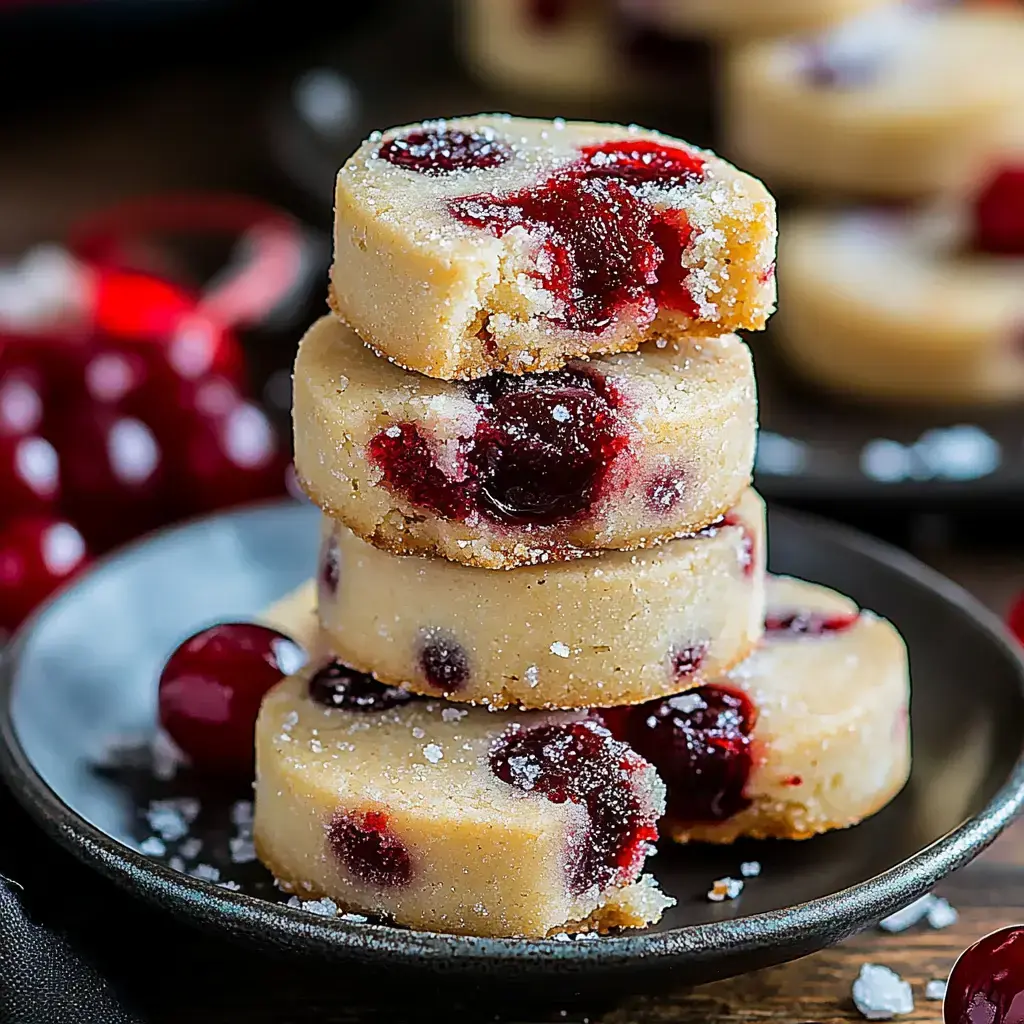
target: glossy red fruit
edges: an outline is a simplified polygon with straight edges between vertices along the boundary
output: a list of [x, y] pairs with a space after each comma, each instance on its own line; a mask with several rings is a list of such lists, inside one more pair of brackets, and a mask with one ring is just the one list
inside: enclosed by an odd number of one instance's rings
[[1024, 1019], [1024, 926], [1015, 926], [996, 931], [986, 936], [967, 949], [956, 962], [949, 979], [943, 1009], [944, 1024], [1020, 1024]]
[[55, 507], [59, 493], [59, 470], [57, 453], [51, 444], [40, 436], [31, 435], [20, 437], [0, 437], [0, 522], [23, 516], [50, 512]]
[[167, 497], [164, 456], [152, 431], [140, 420], [123, 415], [115, 409], [85, 402], [74, 409], [62, 423], [57, 436], [57, 447], [61, 460], [65, 512], [76, 522], [95, 550], [104, 550], [156, 527], [172, 517]]
[[0, 436], [23, 436], [36, 433], [42, 428], [45, 410], [43, 381], [38, 373], [26, 367], [4, 369], [0, 365]]
[[51, 517], [32, 517], [13, 520], [0, 533], [0, 628], [10, 630], [15, 628], [37, 605], [87, 564], [89, 554], [83, 537], [71, 523]]
[[1024, 255], [1024, 166], [1010, 166], [997, 169], [975, 198], [973, 212], [973, 243], [976, 250], [998, 255], [1019, 256]]
[[249, 402], [239, 402], [222, 415], [199, 417], [182, 426], [181, 447], [173, 453], [173, 486], [184, 498], [190, 512], [199, 513], [280, 496], [286, 493], [286, 475], [289, 459], [270, 422], [261, 409]]
[[1015, 600], [1011, 606], [1007, 618], [1007, 622], [1010, 629], [1020, 642], [1024, 645], [1024, 591]]
[[220, 624], [199, 632], [181, 644], [168, 660], [159, 679], [159, 714], [161, 725], [198, 770], [218, 775], [243, 776], [252, 772], [254, 726], [263, 695], [285, 676], [297, 670], [305, 658], [300, 648], [288, 637], [266, 626], [243, 623]]

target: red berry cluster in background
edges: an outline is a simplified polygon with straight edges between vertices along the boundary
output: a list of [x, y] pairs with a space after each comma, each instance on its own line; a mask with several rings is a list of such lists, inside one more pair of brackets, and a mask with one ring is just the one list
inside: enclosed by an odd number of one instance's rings
[[0, 334], [0, 630], [14, 629], [35, 605], [87, 563], [90, 557], [177, 519], [283, 494], [290, 458], [248, 389], [245, 355], [236, 335], [203, 314], [192, 293], [157, 278], [129, 271], [107, 270], [97, 273], [90, 325], [58, 337]]

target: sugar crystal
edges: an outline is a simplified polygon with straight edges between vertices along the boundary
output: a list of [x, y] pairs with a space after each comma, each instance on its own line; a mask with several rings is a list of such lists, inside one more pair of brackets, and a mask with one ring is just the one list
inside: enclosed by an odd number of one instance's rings
[[865, 963], [852, 987], [852, 996], [857, 1009], [868, 1020], [890, 1020], [897, 1016], [913, 1013], [914, 1005], [911, 986], [896, 973], [887, 967], [875, 964]]

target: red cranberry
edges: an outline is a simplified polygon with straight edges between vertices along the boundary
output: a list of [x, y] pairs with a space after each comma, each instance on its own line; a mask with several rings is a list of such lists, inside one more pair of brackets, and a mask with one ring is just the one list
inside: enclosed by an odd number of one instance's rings
[[698, 672], [708, 652], [709, 644], [706, 640], [687, 646], [673, 649], [671, 653], [671, 663], [674, 676], [680, 680], [688, 678]]
[[438, 176], [473, 169], [490, 169], [506, 162], [513, 157], [512, 149], [487, 127], [481, 131], [467, 132], [452, 128], [424, 128], [384, 142], [378, 153], [379, 157], [396, 166], [431, 176]]
[[967, 949], [956, 962], [949, 979], [943, 1007], [944, 1024], [1019, 1024], [1024, 1018], [1024, 927], [1014, 926], [996, 931], [986, 936]]
[[1000, 255], [1024, 256], [1024, 165], [999, 168], [986, 183], [975, 198], [973, 208], [973, 246], [975, 250]]
[[826, 613], [801, 610], [782, 610], [774, 609], [767, 612], [765, 620], [765, 631], [769, 634], [783, 633], [804, 636], [819, 636], [846, 631], [858, 621], [860, 615], [855, 612]]
[[368, 460], [382, 471], [384, 485], [413, 504], [426, 508], [447, 519], [460, 519], [465, 517], [470, 507], [467, 495], [462, 487], [448, 480], [444, 473], [435, 463], [434, 449], [413, 422], [389, 426], [373, 437], [367, 447]]
[[617, 414], [618, 399], [595, 372], [574, 369], [520, 376], [496, 375], [474, 383], [470, 391], [480, 414], [475, 434], [463, 450], [462, 480], [450, 480], [437, 464], [435, 450], [413, 423], [391, 426], [371, 440], [367, 455], [382, 471], [385, 484], [412, 503], [429, 509], [446, 518], [463, 519], [473, 510], [497, 522], [543, 525], [566, 521], [586, 511], [603, 490], [614, 458], [628, 447], [629, 438]]
[[0, 436], [22, 436], [39, 432], [44, 420], [44, 392], [40, 375], [24, 368], [0, 372]]
[[329, 596], [336, 593], [340, 580], [340, 553], [337, 535], [332, 531], [324, 540], [320, 557], [319, 581], [321, 592]]
[[566, 875], [571, 892], [578, 894], [616, 882], [631, 881], [640, 870], [649, 844], [657, 839], [655, 814], [649, 800], [638, 790], [637, 776], [647, 767], [642, 759], [594, 720], [565, 724], [547, 724], [528, 729], [516, 724], [500, 736], [490, 751], [490, 766], [495, 775], [506, 783], [524, 791], [536, 793], [555, 803], [571, 802], [585, 807], [589, 821], [586, 835], [578, 836], [571, 850]]
[[469, 677], [470, 671], [468, 656], [462, 647], [446, 631], [435, 629], [428, 629], [423, 631], [419, 653], [419, 664], [424, 677], [430, 686], [446, 694], [460, 689]]
[[408, 851], [400, 840], [390, 829], [387, 815], [380, 811], [368, 811], [360, 813], [337, 812], [328, 827], [328, 840], [335, 855], [355, 877], [378, 888], [389, 888], [403, 886], [412, 878], [412, 862]]
[[80, 526], [92, 545], [99, 549], [106, 549], [158, 526], [167, 519], [164, 454], [150, 429], [139, 420], [122, 415], [113, 409], [90, 403], [75, 408], [60, 427], [57, 446], [60, 453], [65, 510]]
[[487, 230], [499, 237], [515, 226], [527, 227], [539, 239], [548, 269], [543, 276], [544, 286], [561, 300], [560, 319], [571, 329], [596, 333], [613, 324], [620, 314], [627, 313], [644, 326], [654, 321], [660, 303], [696, 316], [697, 310], [685, 285], [682, 255], [692, 242], [690, 225], [677, 209], [660, 212], [637, 188], [651, 184], [667, 189], [700, 179], [704, 171], [704, 160], [688, 151], [651, 141], [627, 139], [584, 148], [578, 161], [558, 171], [541, 185], [505, 195], [477, 194], [449, 201], [449, 212], [458, 220]]
[[667, 815], [679, 824], [723, 821], [748, 807], [750, 802], [744, 793], [753, 763], [751, 740], [757, 716], [756, 709], [744, 694], [723, 686], [710, 685], [668, 698], [601, 715], [616, 734], [655, 766], [668, 788]]
[[11, 522], [0, 532], [0, 628], [11, 630], [17, 627], [33, 608], [87, 564], [88, 554], [85, 542], [78, 530], [68, 522], [52, 518], [35, 517], [18, 519]]
[[1011, 607], [1007, 617], [1007, 622], [1011, 631], [1023, 645], [1024, 643], [1024, 591], [1015, 600]]
[[288, 461], [272, 425], [262, 410], [253, 404], [244, 402], [238, 404], [222, 417], [196, 418], [184, 425], [178, 449], [171, 452], [173, 479], [190, 512], [205, 512], [280, 496], [285, 493]]
[[198, 769], [218, 775], [241, 776], [252, 772], [254, 753], [254, 728], [260, 704], [265, 693], [285, 676], [299, 669], [303, 658], [301, 650], [291, 639], [265, 625], [230, 623], [207, 628], [184, 641], [168, 659], [159, 680], [159, 717], [164, 729]]
[[38, 436], [6, 437], [0, 436], [0, 491], [3, 495], [0, 514], [5, 519], [48, 511], [54, 507], [59, 493], [59, 474], [57, 453], [49, 442]]
[[552, 523], [572, 518], [589, 508], [615, 456], [629, 443], [616, 413], [614, 397], [604, 392], [599, 375], [569, 369], [524, 377], [494, 376], [478, 383], [474, 397], [482, 414], [470, 456], [479, 486], [478, 500], [484, 513], [504, 522]]
[[380, 712], [413, 700], [413, 695], [404, 689], [383, 685], [371, 676], [348, 667], [334, 659], [322, 667], [310, 678], [308, 690], [310, 699], [328, 708], [359, 712]]

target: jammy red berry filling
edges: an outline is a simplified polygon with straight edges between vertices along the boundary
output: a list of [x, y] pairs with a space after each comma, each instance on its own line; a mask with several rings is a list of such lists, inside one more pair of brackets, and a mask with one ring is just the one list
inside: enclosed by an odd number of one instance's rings
[[382, 684], [370, 676], [350, 668], [339, 661], [332, 660], [320, 668], [309, 680], [308, 691], [310, 699], [324, 707], [352, 712], [374, 713], [384, 711], [415, 699], [415, 695], [403, 689]]
[[1024, 256], [1024, 165], [1000, 167], [984, 185], [974, 199], [972, 211], [972, 247], [975, 251], [1004, 256]]
[[555, 803], [571, 802], [585, 808], [589, 820], [585, 834], [575, 836], [567, 861], [567, 878], [570, 890], [578, 895], [596, 886], [602, 888], [612, 883], [632, 881], [640, 871], [649, 844], [657, 840], [656, 815], [651, 799], [639, 790], [638, 778], [647, 766], [642, 759], [595, 721], [584, 721], [567, 724], [549, 724], [527, 729], [519, 725], [510, 728], [495, 742], [490, 754], [491, 770], [504, 782], [519, 789], [540, 795]]
[[399, 838], [391, 831], [387, 815], [381, 811], [369, 811], [362, 813], [338, 812], [328, 827], [328, 841], [335, 855], [355, 877], [378, 888], [392, 888], [406, 885], [412, 876], [412, 862], [408, 851]]
[[838, 612], [830, 613], [795, 610], [769, 610], [765, 619], [765, 631], [768, 636], [784, 634], [814, 637], [843, 632], [850, 628], [858, 621], [859, 613], [853, 612]]
[[722, 685], [710, 685], [675, 696], [632, 707], [601, 710], [600, 715], [614, 734], [656, 767], [668, 789], [666, 817], [679, 824], [715, 822], [725, 820], [750, 806], [745, 791], [753, 765], [752, 736], [758, 711], [746, 695]]
[[461, 222], [486, 229], [499, 238], [515, 227], [525, 228], [539, 245], [538, 274], [546, 290], [559, 300], [559, 308], [551, 318], [574, 330], [599, 334], [623, 314], [629, 314], [644, 327], [652, 323], [661, 307], [677, 310], [695, 318], [699, 312], [687, 286], [688, 269], [683, 266], [683, 254], [691, 245], [693, 233], [685, 214], [677, 209], [664, 209], [655, 201], [659, 193], [700, 180], [704, 174], [704, 160], [689, 151], [646, 140], [625, 140], [584, 147], [579, 158], [536, 186], [503, 195], [483, 193], [449, 200], [449, 213]]
[[446, 474], [438, 464], [439, 451], [413, 422], [395, 425], [377, 434], [368, 445], [368, 459], [383, 472], [383, 484], [408, 501], [446, 518], [463, 520], [476, 513], [496, 523], [515, 525], [548, 525], [570, 521], [586, 512], [603, 492], [613, 463], [628, 446], [628, 436], [617, 411], [619, 398], [598, 373], [572, 368], [517, 377], [498, 375], [473, 382], [469, 389], [480, 416], [472, 437], [460, 440], [457, 480]]
[[431, 176], [439, 176], [472, 169], [487, 169], [499, 166], [512, 158], [512, 150], [488, 128], [478, 132], [467, 132], [455, 129], [424, 129], [390, 140], [381, 147], [378, 155], [391, 164]]

